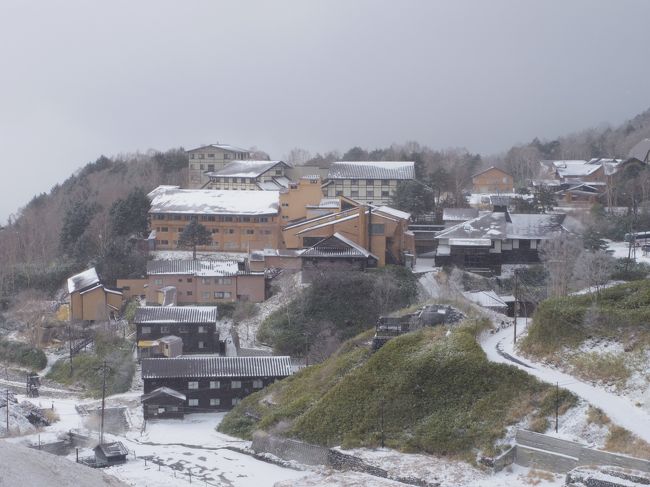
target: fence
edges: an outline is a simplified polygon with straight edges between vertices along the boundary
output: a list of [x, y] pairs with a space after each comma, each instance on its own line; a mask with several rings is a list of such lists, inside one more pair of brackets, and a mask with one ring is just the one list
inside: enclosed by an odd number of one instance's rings
[[499, 471], [507, 465], [514, 463], [518, 465], [534, 467], [559, 473], [565, 473], [579, 466], [593, 465], [604, 466], [614, 466], [637, 470], [650, 473], [650, 461], [623, 455], [593, 449], [579, 443], [573, 442], [552, 437], [542, 434], [524, 430], [518, 430], [516, 436], [516, 444], [511, 450], [494, 460], [494, 470]]

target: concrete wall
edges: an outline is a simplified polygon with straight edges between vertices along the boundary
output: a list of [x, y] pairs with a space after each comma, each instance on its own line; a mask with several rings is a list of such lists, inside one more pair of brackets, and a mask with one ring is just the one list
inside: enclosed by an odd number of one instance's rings
[[306, 465], [329, 465], [328, 457], [329, 453], [329, 448], [309, 444], [292, 439], [275, 437], [260, 431], [254, 433], [251, 447], [254, 451], [270, 453], [278, 457], [289, 461], [293, 460]]
[[644, 460], [623, 455], [606, 452], [589, 448], [581, 444], [555, 438], [541, 434], [523, 430], [518, 430], [516, 437], [516, 464], [524, 466], [530, 466], [560, 473], [564, 473], [578, 466], [589, 465], [609, 465], [633, 469], [645, 472], [650, 472], [650, 461]]

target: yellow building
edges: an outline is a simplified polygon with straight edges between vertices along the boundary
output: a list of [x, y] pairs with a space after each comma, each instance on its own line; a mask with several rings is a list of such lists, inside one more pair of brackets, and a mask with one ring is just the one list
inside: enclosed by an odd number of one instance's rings
[[188, 173], [189, 178], [188, 183], [188, 188], [203, 188], [209, 181], [208, 172], [212, 172], [221, 170], [229, 163], [236, 160], [245, 160], [250, 159], [250, 153], [248, 150], [236, 147], [226, 144], [211, 144], [209, 145], [200, 147], [186, 151], [189, 160]]
[[155, 240], [155, 249], [160, 250], [177, 249], [180, 235], [187, 224], [195, 218], [212, 233], [212, 241], [210, 245], [198, 247], [203, 251], [224, 251], [241, 252], [269, 248], [280, 248], [279, 191], [240, 191], [199, 189], [189, 190], [166, 186], [157, 188], [148, 195], [151, 199], [150, 219], [151, 239]]
[[406, 264], [408, 255], [413, 256], [415, 252], [415, 242], [413, 233], [408, 230], [410, 214], [385, 206], [360, 206], [287, 225], [283, 229], [283, 243], [287, 249], [298, 249], [311, 247], [323, 239], [330, 237], [337, 233], [366, 249], [377, 257], [379, 267], [388, 264]]
[[83, 272], [73, 276], [68, 279], [67, 283], [70, 299], [69, 318], [74, 321], [80, 320], [87, 321], [104, 321], [115, 317], [121, 308], [123, 296], [121, 292], [107, 288], [101, 283], [94, 267]]
[[[293, 221], [303, 219], [308, 217], [310, 209], [318, 208], [323, 198], [322, 184], [319, 176], [305, 176], [300, 178], [297, 182], [292, 182], [286, 190], [280, 192], [281, 221], [283, 225]], [[334, 200], [334, 202], [327, 207], [330, 212], [335, 211], [338, 206], [338, 200]]]

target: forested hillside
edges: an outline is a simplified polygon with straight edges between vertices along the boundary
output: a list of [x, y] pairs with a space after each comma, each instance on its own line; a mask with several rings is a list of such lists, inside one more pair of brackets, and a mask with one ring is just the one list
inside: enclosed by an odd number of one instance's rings
[[140, 257], [132, 255], [128, 240], [129, 236], [146, 231], [146, 213], [148, 203], [144, 195], [160, 184], [184, 184], [187, 172], [187, 158], [183, 149], [108, 158], [103, 156], [83, 168], [60, 184], [55, 185], [50, 192], [37, 195], [13, 217], [0, 233], [0, 249], [3, 257], [0, 261], [0, 296], [6, 298], [26, 288], [35, 288], [52, 293], [69, 274], [90, 264], [98, 265], [109, 282], [115, 277], [116, 265], [124, 270], [130, 268]]

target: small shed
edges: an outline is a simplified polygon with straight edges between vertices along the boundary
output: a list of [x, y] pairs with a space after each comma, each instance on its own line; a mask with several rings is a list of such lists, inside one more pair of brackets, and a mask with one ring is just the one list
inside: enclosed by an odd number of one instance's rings
[[474, 292], [463, 292], [464, 297], [480, 306], [505, 315], [508, 310], [508, 306], [506, 302], [493, 291], [478, 291]]
[[158, 340], [160, 347], [159, 351], [162, 356], [170, 358], [175, 357], [182, 355], [183, 351], [183, 341], [180, 337], [172, 335], [168, 335], [163, 337]]
[[116, 465], [126, 463], [128, 451], [124, 445], [120, 442], [114, 442], [110, 443], [105, 443], [98, 445], [94, 448], [95, 458], [96, 464], [99, 466], [103, 465], [108, 466]]
[[185, 395], [173, 389], [166, 387], [159, 387], [151, 392], [141, 396], [141, 401], [143, 405], [143, 413], [145, 419], [162, 418], [184, 418], [184, 406], [186, 399]]

